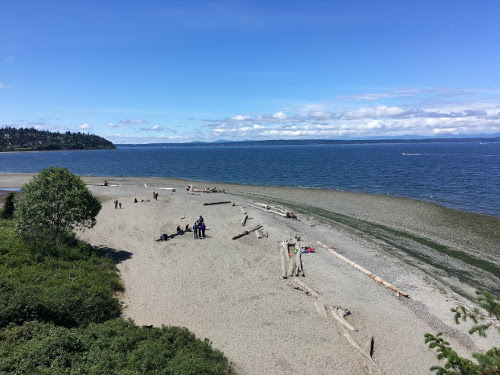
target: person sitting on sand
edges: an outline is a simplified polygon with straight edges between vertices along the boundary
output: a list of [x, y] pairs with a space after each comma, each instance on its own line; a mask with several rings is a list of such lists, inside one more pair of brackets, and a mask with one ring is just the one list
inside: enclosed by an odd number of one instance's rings
[[188, 225], [187, 223], [184, 231], [187, 232], [191, 232], [191, 227], [190, 229], [189, 222]]
[[183, 233], [185, 232], [181, 229], [180, 225], [178, 225], [176, 230], [179, 235], [185, 234]]
[[167, 241], [168, 237], [168, 235], [167, 234], [163, 234], [159, 236], [161, 237], [155, 241]]
[[134, 203], [138, 203], [138, 201], [136, 197], [134, 200]]

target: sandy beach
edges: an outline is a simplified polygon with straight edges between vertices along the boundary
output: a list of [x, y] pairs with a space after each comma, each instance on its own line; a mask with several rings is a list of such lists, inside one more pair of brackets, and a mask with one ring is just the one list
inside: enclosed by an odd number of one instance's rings
[[[476, 289], [486, 289], [499, 296], [499, 268], [500, 219], [452, 210], [430, 203], [394, 197], [322, 190], [237, 185], [155, 178], [82, 177], [92, 192], [101, 199], [103, 206], [94, 228], [78, 233], [79, 237], [106, 250], [116, 263], [125, 286], [123, 316], [140, 325], [173, 325], [186, 327], [200, 338], [207, 338], [228, 357], [239, 374], [424, 374], [439, 361], [424, 343], [424, 333], [443, 331], [447, 339], [459, 353], [466, 356], [499, 345], [499, 335], [491, 330], [486, 339], [468, 335], [469, 324], [455, 325], [450, 309], [458, 304], [470, 305]], [[282, 240], [295, 240], [300, 237], [300, 245], [314, 248], [316, 252], [302, 254], [304, 275], [282, 277]], [[192, 231], [162, 242], [156, 241], [162, 233], [174, 234], [177, 226], [191, 225], [202, 215], [207, 227], [206, 238], [195, 240]], [[319, 245], [318, 241], [408, 294], [407, 298], [380, 284]], [[0, 174], [0, 188], [16, 188], [29, 181], [30, 174]], [[288, 218], [249, 206], [257, 202], [283, 207], [298, 217]], [[254, 231], [233, 241], [232, 237], [260, 225], [268, 235], [258, 239]], [[200, 189], [217, 187], [217, 193], [186, 192], [188, 183]], [[335, 318], [348, 310], [344, 324]], [[114, 209], [114, 199], [122, 203], [122, 208]], [[249, 215], [246, 225], [241, 226], [245, 212]], [[159, 192], [158, 201], [153, 199], [152, 192]], [[99, 186], [106, 179], [110, 186]], [[206, 205], [224, 201], [231, 203]]]

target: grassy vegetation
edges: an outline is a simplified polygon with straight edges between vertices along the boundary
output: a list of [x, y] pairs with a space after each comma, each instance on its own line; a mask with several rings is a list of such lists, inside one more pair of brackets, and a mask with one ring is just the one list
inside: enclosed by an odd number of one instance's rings
[[72, 238], [56, 246], [52, 242], [42, 239], [27, 243], [21, 241], [14, 233], [15, 222], [11, 220], [0, 220], [0, 374], [135, 374], [139, 373], [172, 374], [234, 374], [232, 368], [222, 353], [212, 348], [208, 340], [199, 340], [185, 328], [167, 327], [149, 329], [135, 326], [132, 322], [120, 319], [120, 304], [115, 295], [123, 289], [114, 265], [111, 260], [87, 244]]

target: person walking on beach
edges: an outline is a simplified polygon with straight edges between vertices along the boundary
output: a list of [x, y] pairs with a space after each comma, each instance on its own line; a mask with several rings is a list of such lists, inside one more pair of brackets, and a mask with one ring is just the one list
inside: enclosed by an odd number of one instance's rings
[[122, 203], [120, 201], [119, 206], [120, 210], [122, 207]]
[[118, 205], [118, 203], [119, 203], [117, 199], [115, 199], [114, 204], [115, 209], [117, 209]]
[[193, 226], [194, 238], [194, 239], [198, 239], [198, 222], [195, 222]]
[[205, 238], [205, 231], [206, 227], [204, 222], [202, 222], [200, 226], [201, 233], [203, 238]]

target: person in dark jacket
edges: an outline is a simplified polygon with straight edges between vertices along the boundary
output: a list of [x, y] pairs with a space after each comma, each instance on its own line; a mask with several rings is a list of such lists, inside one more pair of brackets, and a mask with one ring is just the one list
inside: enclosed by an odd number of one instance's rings
[[205, 238], [205, 232], [206, 226], [204, 222], [202, 222], [200, 226], [201, 232], [202, 237]]
[[198, 222], [195, 222], [193, 226], [194, 238], [194, 239], [198, 239]]

